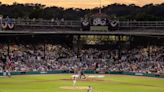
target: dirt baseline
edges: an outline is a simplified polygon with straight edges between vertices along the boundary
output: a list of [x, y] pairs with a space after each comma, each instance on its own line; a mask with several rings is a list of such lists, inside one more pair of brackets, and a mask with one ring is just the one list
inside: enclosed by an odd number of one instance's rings
[[[79, 79], [76, 81], [105, 81], [103, 79], [95, 78], [88, 78], [84, 79]], [[70, 78], [66, 79], [62, 79], [60, 80], [72, 81], [72, 79]]]
[[86, 86], [63, 86], [59, 88], [64, 89], [70, 89], [74, 90], [78, 89], [81, 90], [85, 90], [89, 88]]

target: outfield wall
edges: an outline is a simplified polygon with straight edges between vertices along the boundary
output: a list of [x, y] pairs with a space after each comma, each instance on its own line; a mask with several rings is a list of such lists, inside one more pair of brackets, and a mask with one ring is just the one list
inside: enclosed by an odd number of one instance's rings
[[[40, 74], [67, 74], [72, 73], [72, 72], [64, 70], [57, 70], [53, 71], [41, 72], [40, 71], [26, 72], [11, 72], [11, 75], [25, 75]], [[107, 74], [112, 74], [127, 75], [140, 76], [153, 77], [160, 78], [164, 78], [164, 75], [154, 74], [145, 73], [131, 72], [120, 72], [122, 71], [118, 72], [111, 71], [104, 73]], [[87, 70], [85, 71], [84, 72], [84, 73], [89, 74], [97, 74], [96, 71], [92, 70]], [[0, 76], [3, 76], [3, 74], [4, 73], [0, 72]]]
[[155, 74], [149, 73], [145, 73], [131, 72], [114, 72], [110, 71], [110, 72], [107, 73], [110, 74], [118, 74], [127, 75], [140, 76], [153, 77], [160, 78], [164, 78], [164, 75]]

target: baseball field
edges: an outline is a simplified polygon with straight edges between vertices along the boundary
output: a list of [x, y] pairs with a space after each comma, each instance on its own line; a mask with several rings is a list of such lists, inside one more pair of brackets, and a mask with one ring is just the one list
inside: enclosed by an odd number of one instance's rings
[[138, 76], [118, 75], [87, 75], [87, 79], [77, 80], [76, 86], [74, 88], [72, 85], [72, 75], [70, 74], [51, 74], [47, 75], [45, 74], [43, 75], [24, 75], [12, 76], [11, 78], [7, 77], [0, 77], [0, 92], [87, 92], [87, 89], [89, 85], [92, 86], [93, 90], [93, 92], [164, 92], [164, 79], [159, 78], [155, 78]]

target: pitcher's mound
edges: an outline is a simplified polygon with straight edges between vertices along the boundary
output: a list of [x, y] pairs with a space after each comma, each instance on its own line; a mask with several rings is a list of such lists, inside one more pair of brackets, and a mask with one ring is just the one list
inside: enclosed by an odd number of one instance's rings
[[74, 86], [76, 87], [70, 86], [63, 86], [59, 88], [66, 89], [78, 89], [83, 90], [84, 89], [88, 89], [88, 87], [86, 86]]

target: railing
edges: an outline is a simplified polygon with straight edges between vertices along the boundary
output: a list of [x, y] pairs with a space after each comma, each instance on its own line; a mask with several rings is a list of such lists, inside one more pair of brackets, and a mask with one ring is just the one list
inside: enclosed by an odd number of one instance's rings
[[56, 27], [54, 26], [59, 27], [80, 27], [80, 21], [73, 21], [65, 20], [67, 21], [53, 20], [40, 20], [42, 19], [38, 20], [40, 19], [36, 20], [32, 20], [28, 19], [27, 20], [23, 19], [18, 19], [20, 20], [16, 20], [14, 21], [15, 25], [22, 26], [44, 26], [42, 27], [46, 26], [50, 26], [54, 27], [52, 26]]
[[[13, 19], [13, 23], [17, 26], [29, 26], [34, 27], [32, 26], [37, 27], [76, 27], [80, 28], [81, 24], [82, 23], [78, 20], [62, 20], [64, 21], [60, 20], [51, 20], [35, 19]], [[118, 26], [120, 28], [164, 28], [164, 21], [119, 21]], [[1, 21], [4, 22], [4, 20]]]
[[[148, 73], [134, 72], [129, 72], [115, 71], [109, 71], [105, 73], [102, 74], [115, 74], [124, 75], [139, 76], [153, 77], [160, 78], [164, 78], [164, 75], [162, 74], [158, 74]], [[65, 70], [54, 70], [52, 71], [48, 71], [44, 72], [46, 71], [42, 72], [38, 71], [24, 72], [11, 72], [11, 75], [24, 75], [39, 74], [68, 74], [72, 72], [73, 71]], [[95, 72], [97, 71], [93, 70], [85, 70], [84, 73], [89, 74], [100, 74]], [[0, 72], [0, 76], [3, 76], [3, 72]]]
[[130, 28], [164, 28], [164, 21], [120, 21], [119, 26], [119, 27]]
[[[16, 25], [25, 26], [54, 26], [69, 27], [79, 27], [81, 26], [81, 22], [79, 21], [74, 21], [76, 20], [72, 21], [65, 20], [67, 21], [63, 21], [53, 20], [55, 21], [49, 20], [16, 20], [15, 23]], [[164, 28], [164, 21], [120, 21], [118, 25], [120, 25], [117, 27], [126, 28]]]

